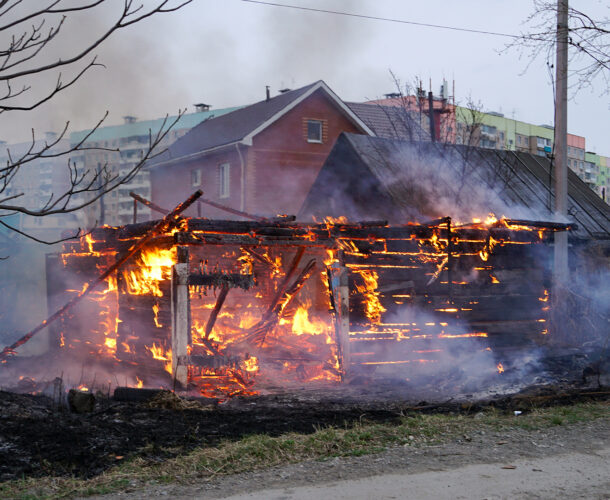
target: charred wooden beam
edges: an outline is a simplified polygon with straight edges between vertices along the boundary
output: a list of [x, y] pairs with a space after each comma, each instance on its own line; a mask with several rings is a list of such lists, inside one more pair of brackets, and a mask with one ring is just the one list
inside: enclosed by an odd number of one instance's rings
[[234, 209], [207, 199], [201, 198], [198, 202], [212, 206], [218, 209], [238, 216], [257, 221], [267, 221], [266, 217], [257, 216], [249, 213]]
[[271, 267], [275, 267], [275, 263], [266, 255], [261, 255], [251, 248], [247, 247], [242, 247], [243, 252], [244, 251], [256, 259], [260, 262]]
[[439, 226], [443, 224], [447, 224], [450, 223], [451, 219], [450, 217], [444, 217], [425, 222], [421, 225], [428, 226]]
[[195, 274], [189, 274], [188, 281], [189, 286], [199, 286], [225, 289], [223, 288], [240, 288], [247, 290], [255, 285], [254, 274], [227, 273], [217, 272], [218, 273]]
[[155, 211], [165, 216], [169, 213], [169, 210], [160, 207], [154, 203], [140, 196], [132, 191], [130, 191], [129, 194], [134, 200], [141, 203]]
[[297, 251], [289, 269], [280, 285], [267, 310], [262, 317], [261, 322], [268, 320], [274, 310], [282, 297], [286, 291], [287, 287], [299, 264], [305, 252], [305, 248], [301, 247]]
[[210, 333], [211, 333], [219, 313], [229, 292], [229, 287], [223, 286], [218, 296], [214, 307], [211, 312], [205, 327], [204, 334], [206, 340], [209, 339]]
[[318, 240], [312, 241], [304, 239], [285, 238], [281, 239], [271, 238], [253, 235], [225, 234], [217, 233], [213, 234], [209, 233], [201, 233], [197, 234], [182, 232], [177, 232], [171, 237], [177, 244], [196, 245], [232, 245], [246, 247], [258, 247], [262, 246], [277, 247], [304, 247], [335, 248], [336, 242], [332, 239]]
[[561, 223], [542, 221], [537, 221], [514, 219], [504, 219], [508, 225], [514, 225], [525, 226], [558, 231], [575, 231], [578, 229], [578, 225], [573, 223]]
[[179, 363], [185, 366], [195, 366], [215, 369], [227, 367], [238, 368], [243, 358], [243, 356], [214, 354], [212, 355], [192, 355], [184, 356], [179, 359]]
[[285, 286], [279, 289], [283, 292], [278, 298], [277, 294], [271, 306], [258, 323], [249, 329], [251, 333], [248, 337], [248, 342], [252, 342], [261, 347], [264, 342], [267, 334], [277, 323], [280, 318], [282, 312], [288, 305], [292, 299], [296, 296], [303, 286], [305, 282], [311, 275], [316, 263], [315, 259], [311, 259], [305, 266], [294, 282], [289, 286]]

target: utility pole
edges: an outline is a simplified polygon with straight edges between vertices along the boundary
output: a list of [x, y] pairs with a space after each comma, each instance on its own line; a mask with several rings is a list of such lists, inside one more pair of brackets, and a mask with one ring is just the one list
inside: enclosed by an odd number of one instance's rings
[[[568, 179], [567, 162], [567, 113], [568, 53], [568, 0], [557, 0], [557, 39], [556, 72], [555, 121], [555, 136], [554, 155], [555, 177], [555, 214], [563, 218], [567, 217], [568, 202], [567, 192]], [[569, 277], [568, 268], [568, 234], [564, 231], [557, 231], [554, 237], [554, 278], [556, 284], [566, 283]]]

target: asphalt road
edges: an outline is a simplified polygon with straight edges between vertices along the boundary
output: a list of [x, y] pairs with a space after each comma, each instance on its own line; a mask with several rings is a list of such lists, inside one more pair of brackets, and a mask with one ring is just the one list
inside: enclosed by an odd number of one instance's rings
[[515, 460], [509, 463], [476, 464], [445, 470], [435, 470], [417, 473], [385, 474], [359, 479], [353, 479], [317, 485], [261, 490], [229, 497], [225, 500], [300, 500], [323, 499], [343, 500], [386, 499], [471, 499], [610, 499], [610, 446], [587, 454], [574, 452], [544, 458]]

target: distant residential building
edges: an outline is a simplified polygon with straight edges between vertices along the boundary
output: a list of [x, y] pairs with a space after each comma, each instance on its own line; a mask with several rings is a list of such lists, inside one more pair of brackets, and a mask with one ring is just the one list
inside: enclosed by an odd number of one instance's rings
[[600, 161], [599, 170], [598, 185], [600, 189], [600, 195], [604, 201], [608, 201], [610, 197], [610, 158], [605, 156], [599, 156]]
[[590, 188], [599, 194], [601, 194], [601, 189], [598, 185], [598, 180], [600, 168], [600, 158], [597, 154], [590, 152], [585, 152], [584, 166], [582, 176], [580, 173], [579, 175], [587, 184]]
[[[554, 144], [554, 128], [549, 125], [535, 125], [504, 117], [501, 113], [493, 112], [480, 112], [457, 106], [455, 114], [456, 118], [456, 144], [466, 144], [487, 149], [506, 150], [525, 152], [544, 157], [552, 157]], [[568, 167], [576, 173], [589, 187], [606, 200], [607, 199], [609, 177], [606, 157], [586, 152], [586, 141], [584, 137], [568, 133], [567, 147]]]
[[[133, 116], [123, 116], [124, 124], [100, 127], [89, 136], [90, 130], [75, 132], [70, 135], [70, 145], [76, 145], [83, 141], [82, 147], [87, 148], [72, 155], [72, 159], [79, 171], [100, 172], [106, 165], [112, 176], [126, 177], [142, 158], [149, 145], [150, 134], [155, 135], [164, 124], [164, 118], [139, 121]], [[121, 225], [134, 222], [134, 199], [128, 194], [132, 191], [147, 199], [151, 198], [150, 172], [143, 167], [130, 181], [120, 186], [80, 212], [79, 216], [84, 227], [106, 224], [113, 225]], [[183, 136], [194, 127], [202, 122], [238, 109], [238, 107], [211, 110], [209, 105], [197, 104], [195, 113], [184, 114], [159, 145], [156, 151], [161, 152], [179, 138]], [[152, 215], [150, 209], [140, 203], [137, 208], [137, 221], [151, 220]], [[176, 116], [171, 116], [166, 119], [166, 128], [175, 120]]]
[[[13, 175], [2, 194], [2, 198], [16, 197], [8, 203], [34, 211], [49, 207], [70, 188], [70, 174], [67, 156], [53, 156], [69, 149], [69, 140], [59, 139], [55, 133], [47, 132], [45, 139], [13, 144], [3, 143], [0, 149], [0, 163], [4, 165], [22, 162], [15, 170]], [[78, 225], [74, 214], [64, 214], [48, 215], [43, 217], [26, 215], [18, 212], [13, 216], [2, 219], [9, 225], [34, 237], [47, 241], [58, 240], [66, 229], [75, 229]], [[61, 204], [54, 208], [63, 208]]]

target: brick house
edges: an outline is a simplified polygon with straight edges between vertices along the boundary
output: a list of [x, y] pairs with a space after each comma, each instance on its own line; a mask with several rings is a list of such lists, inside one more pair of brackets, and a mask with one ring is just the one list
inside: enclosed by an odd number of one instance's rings
[[[238, 210], [260, 215], [296, 214], [339, 135], [343, 132], [376, 135], [322, 80], [301, 88], [285, 92], [202, 123], [171, 145], [166, 152], [150, 164], [152, 201], [165, 208], [173, 207], [197, 189], [203, 189], [205, 198]], [[200, 204], [188, 210], [187, 215], [215, 218], [227, 218], [227, 213]]]

